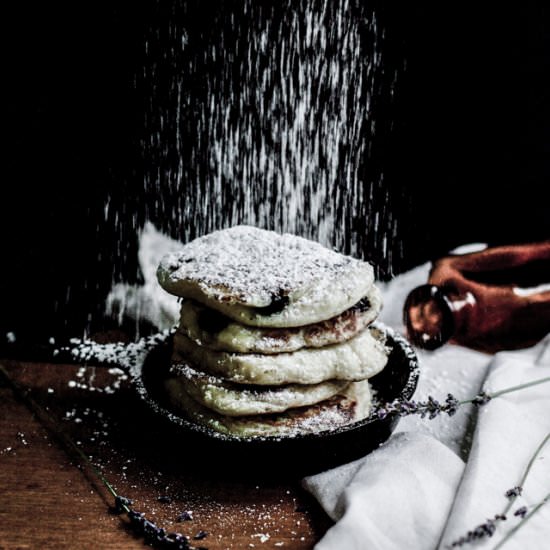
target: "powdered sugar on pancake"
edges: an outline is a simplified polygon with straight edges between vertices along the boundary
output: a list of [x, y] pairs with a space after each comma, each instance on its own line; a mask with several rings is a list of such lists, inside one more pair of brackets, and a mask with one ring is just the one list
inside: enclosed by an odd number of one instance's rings
[[[344, 311], [366, 295], [374, 280], [373, 268], [370, 264], [328, 249], [319, 244], [291, 234], [281, 234], [248, 226], [237, 226], [232, 228], [214, 232], [199, 238], [185, 245], [181, 252], [165, 255], [161, 261], [157, 274], [160, 283], [167, 291], [180, 296], [193, 298], [222, 312], [243, 323], [258, 326], [297, 326], [327, 319]], [[268, 311], [257, 311], [265, 307]]]

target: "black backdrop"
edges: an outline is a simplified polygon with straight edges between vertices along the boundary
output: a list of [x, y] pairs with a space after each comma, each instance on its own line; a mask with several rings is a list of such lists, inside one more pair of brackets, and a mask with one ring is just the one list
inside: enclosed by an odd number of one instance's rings
[[[116, 235], [127, 235], [124, 248], [132, 250], [134, 229], [121, 210], [118, 224], [127, 228], [121, 232], [103, 221], [103, 208], [108, 195], [118, 204], [147, 200], [137, 193], [145, 167], [139, 144], [143, 134], [143, 111], [146, 99], [135, 78], [144, 64], [144, 35], [156, 17], [167, 17], [170, 9], [152, 1], [139, 3], [115, 0], [90, 3], [26, 3], [5, 11], [4, 86], [8, 92], [4, 122], [8, 144], [5, 150], [0, 218], [3, 256], [0, 284], [2, 294], [1, 339], [7, 331], [45, 335], [61, 333], [76, 335], [102, 326], [103, 301], [113, 279], [135, 279], [135, 266], [121, 264]], [[407, 69], [401, 76], [396, 102], [385, 116], [392, 119], [392, 133], [386, 136], [378, 159], [385, 173], [385, 185], [408, 198], [402, 202], [404, 225], [401, 251], [390, 268], [396, 274], [465, 242], [482, 241], [493, 244], [550, 238], [548, 70], [550, 47], [547, 31], [548, 9], [534, 2], [498, 9], [441, 2], [405, 3], [406, 7], [375, 1], [375, 8], [388, 32], [388, 59], [398, 63], [405, 58]], [[192, 24], [208, 28], [212, 15], [224, 2], [195, 2]]]

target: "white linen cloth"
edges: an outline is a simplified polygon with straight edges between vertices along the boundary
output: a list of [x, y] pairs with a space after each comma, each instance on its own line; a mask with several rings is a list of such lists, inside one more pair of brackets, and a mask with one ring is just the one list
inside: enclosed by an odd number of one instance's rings
[[[550, 429], [550, 383], [499, 396], [479, 409], [471, 405], [462, 406], [454, 416], [441, 415], [431, 420], [412, 415], [401, 419], [394, 434], [387, 442], [364, 458], [303, 480], [303, 486], [314, 495], [330, 517], [336, 522], [316, 546], [314, 550], [422, 550], [443, 549], [480, 524], [502, 512], [507, 503], [504, 493], [518, 484], [530, 458]], [[550, 335], [535, 347], [514, 352], [502, 352], [492, 356], [458, 346], [446, 345], [434, 352], [418, 351], [421, 373], [414, 400], [424, 400], [430, 395], [443, 402], [448, 392], [460, 399], [470, 399], [482, 390], [493, 391], [550, 376]], [[156, 281], [155, 272], [160, 258], [164, 253], [178, 249], [181, 245], [158, 232], [151, 224], [146, 224], [140, 238], [139, 260], [145, 282], [144, 287], [116, 284], [107, 300], [107, 310], [139, 319], [146, 319], [161, 330], [175, 325], [179, 310], [177, 299], [163, 291]], [[424, 264], [380, 286], [385, 301], [379, 320], [402, 334], [403, 328], [401, 319], [404, 300], [411, 289], [427, 281], [430, 264]], [[537, 550], [550, 547], [550, 502], [505, 543], [505, 550]], [[511, 512], [524, 505], [534, 506], [550, 492], [550, 442], [539, 455]], [[494, 536], [470, 545], [484, 549], [493, 548], [507, 531], [518, 523], [510, 512], [507, 520], [498, 525]], [[462, 252], [478, 249], [484, 245], [468, 245]]]

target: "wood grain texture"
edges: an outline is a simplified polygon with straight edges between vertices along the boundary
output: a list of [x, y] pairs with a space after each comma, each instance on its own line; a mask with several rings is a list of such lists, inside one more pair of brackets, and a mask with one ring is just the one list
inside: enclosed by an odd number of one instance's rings
[[[136, 411], [132, 392], [121, 373], [102, 367], [87, 367], [11, 361], [0, 362], [13, 378], [46, 411], [49, 418], [38, 419], [8, 386], [0, 386], [0, 549], [53, 548], [59, 549], [144, 548], [144, 542], [133, 535], [124, 519], [111, 512], [112, 499], [94, 477], [51, 431], [52, 427], [70, 436], [101, 470], [119, 493], [134, 500], [134, 507], [160, 526], [192, 536], [203, 530], [209, 535], [198, 543], [210, 549], [277, 548], [303, 550], [312, 548], [330, 525], [330, 521], [310, 496], [301, 489], [299, 477], [248, 475], [227, 471], [222, 457], [212, 457], [208, 468], [191, 459], [197, 450], [186, 449], [182, 442], [162, 442], [155, 439], [155, 426]], [[185, 511], [192, 511], [192, 521], [177, 522], [178, 515]], [[169, 497], [170, 503], [158, 501], [161, 496]]]

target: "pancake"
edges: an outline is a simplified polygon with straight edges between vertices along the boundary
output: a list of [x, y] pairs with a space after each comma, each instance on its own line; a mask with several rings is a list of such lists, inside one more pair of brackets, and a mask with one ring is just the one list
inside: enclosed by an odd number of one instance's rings
[[166, 385], [168, 391], [175, 395], [183, 390], [202, 405], [220, 414], [231, 416], [239, 416], [274, 413], [280, 413], [289, 409], [311, 405], [330, 398], [349, 385], [348, 381], [338, 381], [334, 380], [311, 385], [299, 385], [295, 384], [280, 386], [240, 386], [200, 372], [189, 366], [179, 367], [177, 377], [171, 379]]
[[333, 379], [355, 381], [371, 377], [381, 371], [387, 362], [388, 350], [384, 345], [385, 337], [381, 331], [370, 326], [351, 339], [345, 342], [321, 348], [302, 349], [295, 352], [270, 355], [254, 354], [242, 354], [214, 351], [198, 345], [186, 336], [177, 331], [174, 335], [174, 345], [171, 370], [177, 374], [178, 363], [189, 362], [207, 373], [241, 384], [276, 385], [293, 383], [300, 384], [314, 384]]
[[370, 264], [328, 249], [315, 242], [290, 234], [281, 234], [248, 226], [236, 226], [231, 228], [214, 232], [194, 240], [184, 246], [180, 252], [167, 254], [162, 259], [157, 271], [158, 281], [165, 290], [178, 296], [195, 300], [243, 324], [261, 327], [294, 327], [320, 322], [336, 316], [353, 306], [369, 293], [374, 281], [374, 272]]
[[335, 428], [352, 423], [367, 417], [370, 413], [371, 405], [371, 392], [367, 381], [354, 382], [348, 385], [345, 389], [329, 399], [308, 407], [304, 407], [288, 410], [282, 414], [275, 414], [234, 417], [219, 414], [205, 407], [198, 402], [179, 386], [175, 389], [171, 387], [174, 383], [174, 379], [168, 379], [167, 384], [170, 389], [168, 393], [169, 399], [174, 410], [183, 414], [196, 423], [223, 434], [245, 437], [257, 436], [278, 436], [289, 437], [307, 433], [314, 433]]
[[286, 353], [309, 347], [318, 348], [346, 341], [355, 336], [376, 319], [381, 308], [381, 294], [374, 285], [366, 297], [343, 313], [329, 320], [300, 327], [284, 328], [262, 328], [243, 325], [220, 313], [191, 300], [184, 300], [180, 313], [179, 331], [201, 346], [218, 351], [267, 354]]

